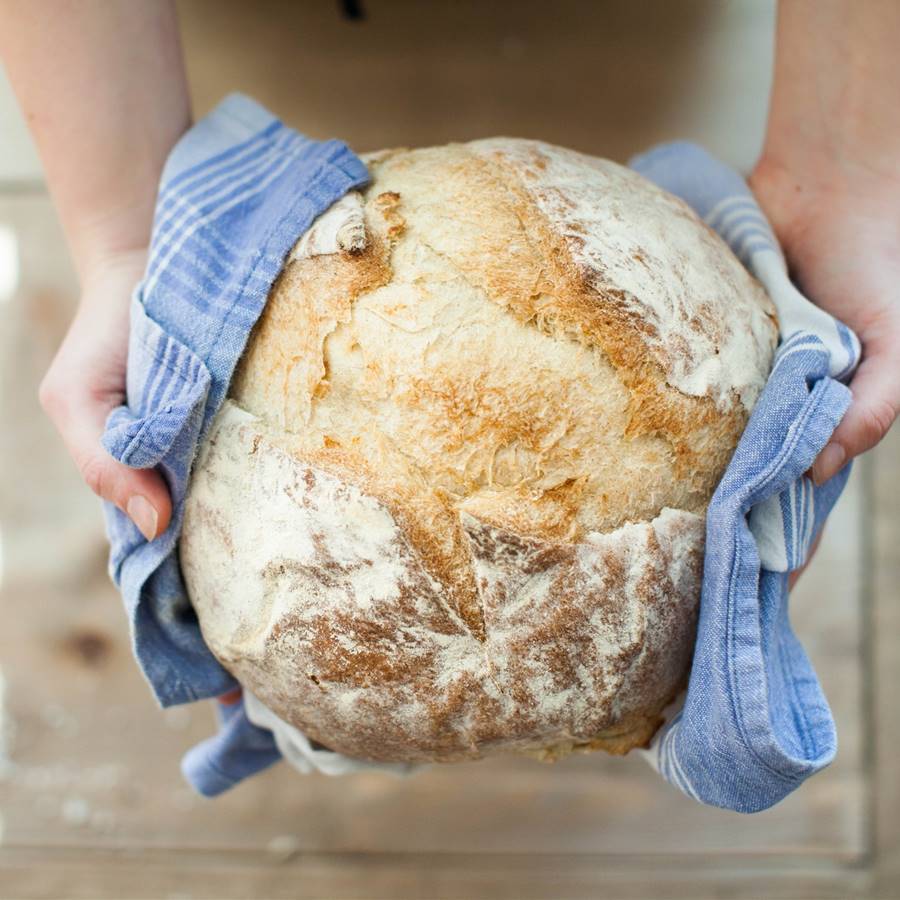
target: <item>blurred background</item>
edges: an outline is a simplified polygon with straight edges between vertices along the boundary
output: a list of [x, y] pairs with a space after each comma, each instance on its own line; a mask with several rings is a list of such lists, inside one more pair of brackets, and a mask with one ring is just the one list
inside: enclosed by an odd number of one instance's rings
[[[380, 774], [303, 777], [280, 765], [213, 802], [196, 797], [180, 778], [179, 757], [214, 728], [211, 703], [159, 711], [134, 664], [118, 596], [106, 574], [106, 547], [99, 501], [85, 489], [36, 400], [37, 384], [65, 330], [78, 296], [74, 276], [34, 151], [9, 86], [0, 73], [0, 785], [0, 892], [5, 896], [164, 897], [828, 897], [900, 895], [900, 794], [894, 765], [900, 720], [891, 687], [900, 676], [898, 586], [900, 429], [855, 470], [814, 563], [793, 596], [792, 620], [817, 669], [838, 722], [840, 751], [832, 766], [774, 809], [751, 817], [701, 807], [662, 782], [641, 759], [577, 756], [553, 765], [510, 759], [434, 769], [404, 781]], [[343, 137], [358, 151], [505, 135], [539, 138], [621, 161], [655, 141], [691, 138], [743, 170], [751, 167], [762, 141], [773, 47], [774, 0], [434, 2], [362, 0], [362, 20], [346, 15], [356, 4], [183, 0], [177, 5], [197, 117], [235, 88], [254, 96], [289, 124], [315, 138]]]

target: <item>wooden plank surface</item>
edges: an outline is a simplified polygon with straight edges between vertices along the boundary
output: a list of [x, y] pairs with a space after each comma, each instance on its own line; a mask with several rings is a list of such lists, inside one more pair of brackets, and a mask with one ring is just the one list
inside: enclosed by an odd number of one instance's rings
[[17, 879], [21, 896], [188, 898], [220, 900], [231, 898], [399, 898], [491, 898], [495, 900], [536, 900], [540, 898], [598, 898], [720, 898], [841, 898], [869, 896], [871, 876], [865, 869], [840, 867], [824, 861], [814, 865], [789, 862], [777, 866], [760, 859], [661, 859], [657, 857], [552, 856], [416, 855], [304, 854], [292, 860], [280, 861], [242, 854], [160, 853], [58, 852], [51, 859], [22, 851], [6, 854], [5, 873]]

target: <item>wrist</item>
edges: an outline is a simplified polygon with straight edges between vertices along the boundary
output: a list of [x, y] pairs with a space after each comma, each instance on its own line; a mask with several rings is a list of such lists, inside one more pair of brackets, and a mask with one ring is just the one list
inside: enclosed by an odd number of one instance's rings
[[769, 131], [753, 172], [763, 173], [767, 176], [791, 180], [804, 189], [835, 193], [883, 192], [895, 197], [900, 193], [900, 140], [894, 141], [885, 135], [880, 143], [867, 145], [849, 138], [842, 140], [836, 135], [829, 141], [810, 142], [794, 133], [773, 133]]
[[781, 239], [800, 221], [810, 222], [819, 219], [850, 217], [855, 219], [879, 222], [882, 237], [896, 232], [896, 211], [900, 206], [900, 178], [885, 176], [862, 160], [838, 160], [814, 153], [805, 154], [801, 148], [793, 148], [783, 152], [766, 147], [754, 167], [748, 179], [749, 184]]
[[152, 209], [149, 203], [140, 206], [103, 210], [93, 210], [80, 216], [76, 222], [63, 224], [70, 239], [70, 244], [82, 290], [86, 290], [89, 283], [108, 272], [134, 268], [145, 263], [152, 225]]
[[80, 272], [81, 294], [81, 307], [90, 308], [96, 305], [107, 306], [111, 297], [120, 298], [123, 306], [127, 307], [132, 290], [144, 275], [148, 251], [147, 246], [133, 248], [97, 251], [83, 263], [84, 267]]
[[149, 244], [159, 181], [167, 155], [177, 139], [190, 123], [186, 120], [163, 141], [158, 134], [152, 145], [141, 146], [134, 139], [124, 140], [113, 156], [113, 170], [88, 172], [85, 180], [91, 184], [80, 187], [71, 184], [72, 179], [48, 179], [80, 278], [83, 283], [91, 272], [104, 269], [111, 263], [123, 262], [145, 252]]

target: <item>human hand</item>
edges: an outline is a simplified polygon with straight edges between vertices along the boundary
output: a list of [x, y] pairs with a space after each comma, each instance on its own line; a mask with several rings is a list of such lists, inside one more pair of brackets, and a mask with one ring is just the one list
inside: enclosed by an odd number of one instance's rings
[[156, 470], [131, 468], [115, 460], [101, 445], [100, 440], [108, 413], [124, 401], [129, 324], [129, 298], [144, 269], [146, 249], [118, 253], [92, 265], [82, 278], [82, 297], [73, 321], [39, 388], [41, 405], [60, 433], [85, 482], [96, 494], [112, 502], [130, 517], [149, 541], [166, 530], [171, 516], [171, 503], [166, 482]]
[[130, 292], [143, 274], [158, 184], [168, 154], [192, 120], [173, 0], [145, 3], [102, 4], [85, 0], [57, 5], [49, 16], [45, 6], [22, 0], [0, 0], [0, 55], [38, 149], [50, 190], [81, 282], [82, 296], [76, 316], [39, 389], [40, 402], [61, 434], [84, 479], [94, 491], [126, 512], [149, 540], [166, 530], [171, 516], [171, 503], [163, 477], [155, 471], [132, 469], [114, 460], [99, 443], [108, 412], [125, 398]]
[[848, 3], [837, 0], [784, 0], [778, 4], [774, 75], [763, 153], [749, 182], [783, 246], [793, 279], [810, 300], [854, 329], [862, 343], [862, 360], [849, 385], [854, 399], [844, 418], [812, 467], [813, 480], [820, 484], [841, 469], [848, 460], [877, 444], [893, 423], [900, 407], [900, 117], [895, 88], [900, 73], [900, 5], [893, 3]]
[[825, 482], [854, 457], [874, 446], [884, 437], [900, 411], [900, 197], [900, 178], [847, 160], [818, 167], [814, 165], [793, 165], [790, 160], [774, 160], [764, 156], [750, 177], [750, 186], [770, 221], [783, 248], [795, 283], [812, 301], [855, 330], [862, 344], [862, 360], [849, 385], [854, 398], [840, 425], [813, 464], [811, 474], [816, 485]]

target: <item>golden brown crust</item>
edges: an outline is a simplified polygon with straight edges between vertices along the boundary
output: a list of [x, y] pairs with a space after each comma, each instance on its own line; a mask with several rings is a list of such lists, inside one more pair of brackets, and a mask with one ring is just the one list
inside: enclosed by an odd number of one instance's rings
[[263, 314], [252, 329], [246, 350], [239, 361], [228, 394], [244, 407], [266, 409], [268, 415], [283, 426], [297, 426], [308, 421], [313, 400], [324, 396], [328, 386], [326, 360], [321, 349], [325, 340], [338, 324], [350, 322], [354, 300], [364, 292], [373, 290], [390, 281], [390, 271], [383, 248], [373, 242], [364, 252], [324, 254], [286, 264], [273, 286]]
[[[518, 176], [500, 163], [489, 164], [492, 176], [503, 184], [515, 200], [514, 209], [527, 234], [529, 246], [541, 265], [539, 279], [528, 292], [522, 283], [493, 279], [486, 293], [509, 309], [521, 322], [534, 323], [551, 335], [568, 338], [600, 350], [613, 366], [630, 393], [625, 437], [662, 436], [670, 443], [674, 456], [674, 474], [678, 479], [693, 473], [697, 492], [708, 496], [717, 482], [744, 427], [749, 411], [735, 401], [727, 412], [717, 409], [712, 397], [689, 397], [667, 383], [664, 371], [647, 346], [648, 322], [622, 304], [619, 292], [597, 282], [598, 271], [576, 263], [564, 239], [537, 210]], [[697, 330], [710, 329], [710, 315], [695, 318]], [[517, 265], [516, 274], [521, 278], [524, 269]]]
[[[271, 442], [265, 430], [228, 403], [206, 446], [186, 513], [193, 526], [185, 530], [180, 546], [182, 571], [197, 605], [206, 641], [223, 663], [264, 703], [315, 740], [346, 755], [375, 760], [455, 760], [476, 758], [500, 750], [576, 749], [591, 746], [621, 752], [647, 741], [673, 691], [686, 676], [695, 625], [702, 550], [702, 519], [689, 513], [666, 511], [654, 520], [575, 543], [547, 541], [501, 529], [465, 513], [462, 518], [484, 615], [484, 639], [473, 633], [445, 600], [443, 585], [429, 575], [413, 542], [386, 505], [332, 473], [300, 461]], [[245, 510], [257, 503], [269, 512], [267, 519], [233, 515], [232, 503]], [[348, 523], [366, 523], [357, 540], [344, 540]], [[280, 525], [279, 535], [260, 556], [272, 520]]]
[[[554, 756], [585, 747], [620, 752], [646, 743], [687, 673], [699, 594], [703, 511], [752, 408], [753, 385], [764, 380], [774, 341], [766, 298], [719, 241], [676, 203], [611, 170], [600, 173], [556, 148], [509, 141], [379, 154], [369, 160], [373, 181], [364, 194], [365, 249], [292, 259], [274, 287], [231, 385], [229, 401], [194, 470], [180, 549], [185, 579], [212, 651], [273, 711], [321, 743], [350, 755], [379, 760], [461, 760], [508, 748]], [[626, 199], [642, 191], [643, 210], [687, 234], [687, 245], [669, 259], [652, 241], [629, 252], [625, 273], [599, 259], [589, 241], [618, 254], [619, 244], [582, 226], [576, 197], [559, 178], [559, 154], [600, 197], [607, 182]], [[728, 359], [706, 381], [695, 379], [713, 345]], [[633, 285], [646, 283], [653, 294], [642, 307]], [[696, 261], [710, 261], [714, 274], [696, 278]], [[744, 320], [753, 323], [751, 338], [733, 333]], [[723, 296], [690, 296], [719, 284]], [[690, 262], [692, 234], [702, 251]], [[738, 324], [723, 322], [725, 306]]]

